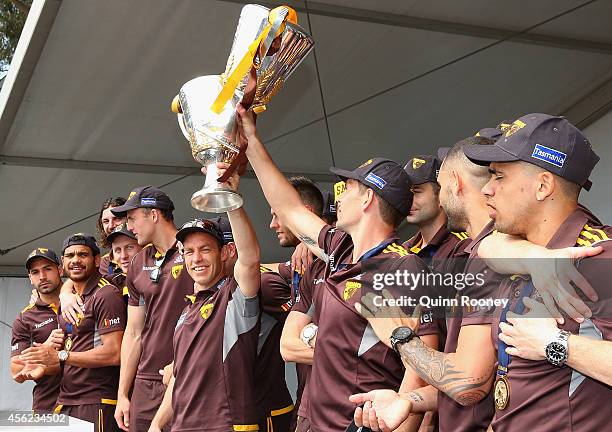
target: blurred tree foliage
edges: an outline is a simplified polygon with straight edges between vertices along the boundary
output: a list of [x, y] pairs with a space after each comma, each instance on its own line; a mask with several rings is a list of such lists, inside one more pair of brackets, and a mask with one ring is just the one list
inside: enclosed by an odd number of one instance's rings
[[8, 69], [11, 61], [25, 22], [28, 13], [33, 0], [0, 0], [0, 71], [5, 73]]

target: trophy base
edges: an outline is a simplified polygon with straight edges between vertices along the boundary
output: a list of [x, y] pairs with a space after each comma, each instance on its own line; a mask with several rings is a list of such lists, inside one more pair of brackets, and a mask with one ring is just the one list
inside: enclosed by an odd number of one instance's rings
[[191, 203], [192, 207], [203, 212], [222, 213], [238, 209], [243, 206], [243, 198], [237, 193], [227, 188], [219, 187], [213, 188], [204, 188], [194, 193], [191, 198]]

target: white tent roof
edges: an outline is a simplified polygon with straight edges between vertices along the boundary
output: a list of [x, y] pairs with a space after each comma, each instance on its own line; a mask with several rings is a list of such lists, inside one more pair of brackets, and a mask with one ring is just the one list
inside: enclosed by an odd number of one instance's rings
[[[301, 25], [309, 29], [316, 42], [316, 58], [311, 54], [270, 104], [258, 122], [261, 134], [282, 171], [310, 174], [327, 188], [334, 179], [326, 168], [334, 164], [350, 168], [375, 155], [403, 161], [413, 154], [434, 152], [437, 147], [449, 145], [479, 129], [528, 112], [563, 114], [580, 126], [586, 126], [609, 110], [612, 90], [612, 33], [609, 29], [612, 3], [601, 1], [579, 7], [583, 2], [564, 0], [445, 1], [385, 0], [327, 0], [317, 2], [289, 1], [298, 11]], [[19, 271], [27, 253], [38, 244], [59, 248], [64, 237], [78, 231], [94, 232], [95, 213], [106, 196], [126, 195], [135, 186], [149, 184], [163, 187], [177, 204], [177, 223], [199, 214], [189, 206], [189, 197], [203, 182], [168, 105], [182, 83], [196, 76], [223, 72], [243, 2], [236, 0], [35, 0], [12, 66], [0, 94], [0, 196], [2, 201], [0, 249], [15, 249], [0, 257], [4, 272]], [[275, 236], [267, 229], [269, 210], [253, 176], [242, 181], [247, 208], [255, 223], [267, 262], [286, 256], [277, 246]]]

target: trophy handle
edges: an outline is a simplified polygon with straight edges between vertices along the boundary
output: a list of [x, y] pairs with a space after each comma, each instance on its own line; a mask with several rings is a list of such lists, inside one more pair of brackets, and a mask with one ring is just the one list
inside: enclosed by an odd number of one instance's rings
[[185, 138], [189, 141], [190, 137], [184, 124], [183, 114], [181, 113], [177, 113], [177, 118], [179, 126]]

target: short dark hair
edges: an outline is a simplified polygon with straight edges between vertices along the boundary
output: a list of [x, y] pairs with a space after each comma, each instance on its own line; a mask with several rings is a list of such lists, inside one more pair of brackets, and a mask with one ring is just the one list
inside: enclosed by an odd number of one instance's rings
[[111, 207], [117, 207], [126, 203], [126, 199], [122, 197], [109, 197], [104, 201], [100, 210], [96, 224], [96, 229], [101, 245], [106, 248], [110, 246], [107, 241], [107, 235], [104, 231], [102, 223], [102, 213], [107, 209]]
[[[387, 224], [392, 226], [396, 228], [400, 225], [404, 218], [404, 217], [401, 213], [385, 200], [374, 192], [377, 197], [379, 204], [379, 212], [382, 220]], [[372, 189], [365, 185], [360, 182], [357, 183], [361, 193], [363, 193], [368, 189]]]
[[306, 205], [310, 205], [317, 216], [322, 216], [323, 210], [323, 196], [319, 188], [312, 180], [304, 176], [293, 176], [288, 179], [289, 183], [295, 188], [300, 196], [301, 201]]
[[173, 210], [169, 209], [149, 208], [142, 208], [148, 216], [149, 213], [150, 215], [151, 210], [157, 210], [162, 215], [163, 219], [169, 222], [173, 222], [174, 220], [173, 214]]
[[471, 136], [457, 142], [448, 152], [443, 162], [443, 165], [452, 162], [460, 161], [463, 165], [464, 171], [468, 173], [482, 188], [490, 179], [490, 175], [488, 166], [483, 166], [477, 165], [470, 161], [465, 154], [463, 149], [469, 145], [493, 145], [496, 141], [489, 138], [478, 136]]

